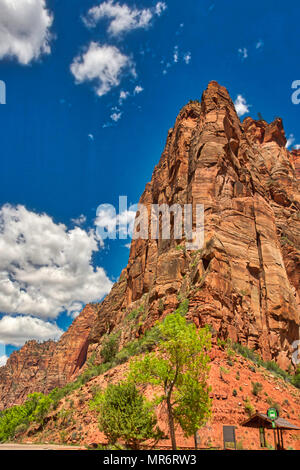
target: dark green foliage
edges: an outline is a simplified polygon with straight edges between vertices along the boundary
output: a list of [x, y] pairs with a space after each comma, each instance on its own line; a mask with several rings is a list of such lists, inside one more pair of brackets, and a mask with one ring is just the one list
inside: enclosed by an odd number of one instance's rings
[[105, 363], [112, 362], [116, 355], [118, 351], [119, 346], [118, 344], [120, 333], [118, 332], [113, 334], [108, 335], [106, 339], [103, 342], [103, 343], [101, 351], [101, 356], [104, 362]]
[[186, 299], [182, 301], [177, 309], [174, 313], [177, 313], [184, 317], [188, 312], [189, 305], [189, 301], [190, 300]]
[[276, 402], [270, 397], [268, 397], [266, 401], [267, 401], [267, 402], [270, 406], [271, 408], [275, 408], [278, 412], [279, 416], [280, 415], [281, 409], [280, 404]]
[[122, 382], [116, 385], [109, 384], [105, 392], [97, 394], [90, 404], [91, 408], [96, 410], [99, 414], [99, 428], [105, 435], [108, 440], [109, 445], [115, 445], [119, 439], [125, 442], [126, 447], [133, 449], [139, 449], [142, 442], [151, 439], [157, 441], [163, 437], [163, 434], [157, 426], [157, 420], [154, 413], [153, 408], [138, 391], [135, 385], [129, 382]]
[[135, 309], [130, 312], [127, 316], [126, 318], [128, 321], [132, 321], [137, 319], [140, 315], [140, 314], [144, 312], [144, 306], [142, 305], [137, 309]]
[[300, 389], [300, 370], [298, 369], [297, 373], [292, 377], [291, 381], [294, 386]]
[[[257, 365], [265, 368], [277, 376], [281, 377], [286, 381], [292, 383], [295, 387], [300, 388], [300, 372], [298, 371], [295, 375], [291, 375], [287, 372], [281, 369], [276, 362], [272, 361], [264, 361], [255, 351], [251, 350], [244, 346], [238, 343], [233, 343], [232, 348], [239, 354], [255, 363]], [[253, 371], [255, 371], [255, 367]]]
[[51, 410], [55, 410], [62, 399], [73, 391], [78, 389], [93, 377], [102, 373], [103, 373], [112, 366], [109, 364], [103, 364], [98, 366], [90, 365], [90, 368], [86, 369], [74, 382], [68, 384], [62, 388], [55, 388], [47, 395], [40, 393], [35, 393], [28, 395], [26, 402], [22, 405], [19, 405], [12, 407], [0, 412], [0, 442], [3, 442], [12, 438], [23, 430], [23, 433], [31, 423], [36, 422], [43, 424], [44, 419]]
[[144, 335], [140, 338], [129, 343], [117, 354], [115, 360], [116, 360], [116, 364], [120, 364], [126, 362], [130, 357], [138, 355], [153, 350], [153, 349], [161, 338], [161, 333], [158, 327], [154, 325], [154, 327], [146, 331]]
[[251, 403], [250, 399], [247, 397], [245, 401], [244, 407], [245, 411], [248, 415], [249, 417], [253, 415], [255, 411], [255, 410], [252, 404]]
[[278, 364], [273, 361], [269, 361], [265, 362], [262, 361], [262, 363], [266, 369], [287, 380], [290, 378], [289, 374], [285, 371], [281, 369], [278, 365]]
[[26, 430], [30, 423], [34, 421], [39, 422], [43, 422], [44, 417], [48, 412], [52, 403], [50, 396], [46, 396], [40, 393], [34, 393], [29, 395], [25, 403], [22, 405], [12, 407], [0, 412], [0, 443], [14, 437], [14, 435], [21, 432], [21, 430]]
[[261, 392], [263, 387], [261, 383], [257, 382], [252, 382], [252, 392], [254, 396], [258, 396], [260, 392]]
[[258, 365], [261, 365], [262, 361], [258, 354], [254, 351], [249, 349], [245, 346], [242, 345], [238, 343], [234, 343], [232, 346], [233, 349], [239, 354], [248, 359], [249, 359]]

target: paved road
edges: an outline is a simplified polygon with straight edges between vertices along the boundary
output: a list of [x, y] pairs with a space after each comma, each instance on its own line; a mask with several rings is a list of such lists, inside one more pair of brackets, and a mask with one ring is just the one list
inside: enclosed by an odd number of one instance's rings
[[1, 444], [0, 447], [0, 451], [3, 450], [56, 450], [85, 450], [85, 448], [84, 447], [72, 446], [54, 445], [50, 444], [42, 444], [38, 445], [30, 444], [20, 444], [10, 443], [12, 444], [6, 443], [8, 444]]

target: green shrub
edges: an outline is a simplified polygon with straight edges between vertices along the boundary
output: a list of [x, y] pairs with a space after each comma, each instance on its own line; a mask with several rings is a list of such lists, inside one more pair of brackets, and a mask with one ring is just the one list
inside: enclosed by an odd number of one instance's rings
[[103, 342], [101, 352], [101, 356], [104, 362], [105, 363], [112, 362], [115, 357], [118, 351], [119, 345], [119, 343], [118, 345], [120, 333], [119, 332], [112, 334], [108, 335], [106, 339]]
[[265, 368], [268, 370], [285, 379], [287, 379], [289, 378], [289, 374], [285, 371], [280, 368], [276, 362], [272, 361], [268, 361], [264, 363]]
[[151, 439], [158, 440], [163, 437], [162, 431], [158, 428], [152, 405], [139, 393], [135, 385], [131, 382], [123, 382], [116, 385], [109, 384], [105, 392], [97, 394], [94, 399], [90, 403], [90, 407], [99, 413], [99, 428], [105, 435], [108, 440], [109, 445], [115, 445], [119, 439], [125, 442], [126, 447], [133, 449], [139, 449], [142, 442]]
[[3, 442], [14, 437], [16, 433], [20, 433], [22, 429], [26, 429], [31, 422], [35, 421], [42, 422], [45, 416], [49, 411], [52, 401], [49, 397], [40, 393], [34, 393], [30, 395], [29, 394], [27, 399], [23, 405], [17, 405], [0, 412], [0, 442]]
[[188, 312], [189, 305], [189, 301], [190, 300], [186, 299], [182, 301], [179, 306], [174, 313], [179, 313], [180, 315], [184, 317]]
[[156, 345], [161, 337], [160, 329], [156, 325], [154, 327], [146, 331], [144, 335], [140, 338], [131, 342], [126, 344], [122, 350], [117, 354], [115, 359], [117, 364], [125, 363], [130, 357], [134, 356], [151, 351]]
[[225, 349], [227, 346], [227, 341], [223, 339], [218, 338], [217, 340], [217, 344], [220, 349], [225, 350]]
[[294, 386], [300, 389], [300, 371], [299, 371], [292, 377], [291, 381]]
[[144, 312], [144, 306], [142, 305], [137, 309], [132, 310], [132, 311], [127, 315], [126, 320], [130, 321], [135, 320], [140, 316], [140, 314]]
[[[287, 372], [281, 369], [275, 361], [263, 361], [256, 352], [238, 343], [234, 343], [232, 346], [235, 351], [239, 354], [255, 363], [256, 365], [261, 366], [268, 370], [277, 376], [282, 378], [286, 381], [292, 383], [295, 387], [300, 388], [300, 371], [297, 371], [295, 375], [291, 375]], [[255, 367], [252, 371], [255, 372]]]
[[18, 425], [15, 429], [15, 436], [19, 434], [21, 434], [25, 433], [28, 428], [28, 424], [23, 423], [23, 424]]
[[261, 392], [263, 387], [261, 383], [257, 382], [252, 382], [252, 392], [254, 396], [258, 396], [260, 392]]
[[255, 410], [254, 409], [253, 405], [251, 403], [250, 399], [247, 397], [245, 401], [244, 407], [245, 411], [249, 416], [250, 418], [253, 415]]
[[232, 348], [239, 354], [248, 359], [249, 359], [258, 365], [261, 365], [262, 361], [258, 354], [255, 351], [251, 350], [245, 346], [242, 345], [238, 343], [233, 343]]

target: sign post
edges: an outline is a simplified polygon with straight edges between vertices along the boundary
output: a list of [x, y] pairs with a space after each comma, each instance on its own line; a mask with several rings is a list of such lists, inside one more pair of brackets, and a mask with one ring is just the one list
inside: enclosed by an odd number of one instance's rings
[[274, 431], [274, 442], [275, 450], [277, 450], [277, 448], [276, 433], [275, 428], [276, 430], [276, 422], [274, 422], [278, 419], [279, 415], [278, 411], [276, 408], [272, 407], [267, 410], [267, 414], [268, 418], [272, 421], [272, 427]]

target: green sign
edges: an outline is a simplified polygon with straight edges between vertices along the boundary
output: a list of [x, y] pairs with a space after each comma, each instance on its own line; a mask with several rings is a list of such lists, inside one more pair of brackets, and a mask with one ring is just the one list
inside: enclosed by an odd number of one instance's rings
[[267, 412], [267, 414], [268, 418], [272, 420], [273, 421], [275, 421], [279, 416], [278, 410], [275, 408], [269, 408]]

